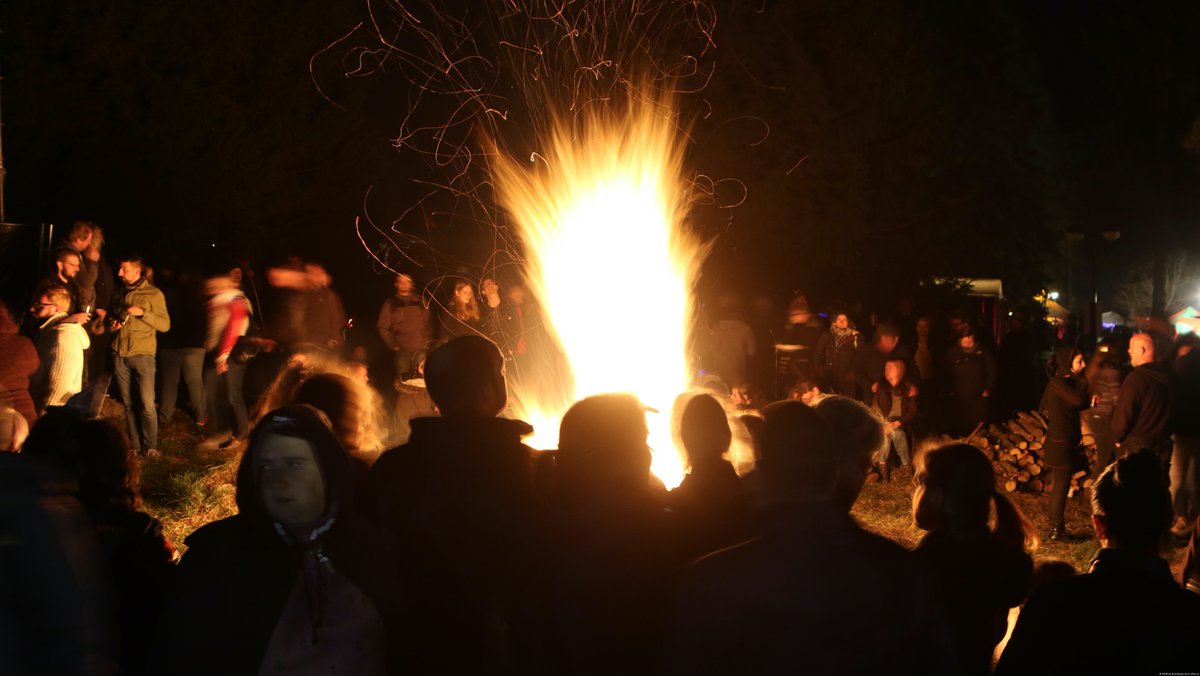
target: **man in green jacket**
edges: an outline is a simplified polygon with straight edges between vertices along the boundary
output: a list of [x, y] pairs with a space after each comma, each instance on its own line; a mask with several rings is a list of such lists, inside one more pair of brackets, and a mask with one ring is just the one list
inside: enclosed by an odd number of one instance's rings
[[[117, 292], [112, 305], [110, 331], [119, 332], [113, 344], [114, 358], [114, 373], [125, 409], [131, 445], [140, 453], [147, 456], [157, 456], [157, 419], [154, 388], [155, 384], [156, 333], [170, 330], [170, 320], [164, 296], [161, 291], [144, 278], [142, 258], [135, 255], [128, 255], [120, 260], [118, 275], [125, 288]], [[136, 379], [139, 394], [137, 403], [132, 399], [132, 379]]]

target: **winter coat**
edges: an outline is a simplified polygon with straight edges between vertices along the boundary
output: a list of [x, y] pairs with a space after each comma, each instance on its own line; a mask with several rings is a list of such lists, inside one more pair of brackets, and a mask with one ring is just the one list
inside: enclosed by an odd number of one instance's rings
[[171, 323], [165, 298], [160, 290], [143, 278], [133, 286], [119, 290], [109, 311], [119, 316], [125, 315], [128, 306], [139, 306], [145, 313], [140, 317], [127, 316], [113, 344], [114, 353], [120, 357], [144, 355], [155, 356], [157, 349], [157, 333], [170, 331]]
[[[1023, 608], [995, 672], [996, 676], [1054, 674], [1152, 674], [1194, 670], [1199, 662], [1196, 639], [1200, 634], [1200, 596], [1183, 590], [1173, 581], [1167, 562], [1157, 557], [1138, 557], [1122, 550], [1101, 549], [1087, 574], [1045, 584], [1037, 590]], [[1103, 644], [1097, 644], [1097, 628], [1103, 628]]]
[[1021, 604], [1028, 593], [1032, 578], [1033, 562], [1028, 553], [1003, 546], [989, 533], [985, 531], [970, 539], [960, 538], [946, 531], [935, 531], [924, 535], [914, 552], [919, 566], [936, 589], [950, 616], [950, 623], [966, 667], [964, 674], [989, 675], [994, 648], [1005, 635], [1009, 609]]
[[832, 329], [822, 334], [813, 357], [817, 372], [828, 385], [835, 385], [839, 383], [853, 383], [855, 359], [861, 340], [861, 334], [854, 329], [839, 337]]
[[742, 482], [729, 462], [721, 459], [691, 469], [677, 488], [670, 492], [669, 499], [672, 511], [679, 516], [679, 521], [684, 533], [684, 547], [690, 559], [742, 542], [749, 537], [749, 507]]
[[590, 475], [582, 480], [557, 477], [549, 518], [549, 540], [541, 569], [551, 588], [549, 627], [555, 673], [600, 675], [615, 674], [635, 675], [656, 673], [668, 629], [673, 584], [687, 560], [682, 544], [679, 516], [668, 509], [667, 493], [659, 486], [645, 486], [635, 489], [593, 481]]
[[527, 604], [534, 602], [534, 567], [540, 556], [539, 456], [520, 439], [533, 431], [525, 422], [498, 418], [461, 419], [430, 417], [413, 419], [408, 443], [383, 453], [370, 471], [370, 492], [381, 524], [414, 555], [420, 554], [422, 612], [432, 618], [435, 648], [449, 660], [447, 670], [488, 671], [523, 660], [524, 646], [533, 644], [522, 623], [529, 614]]
[[[1137, 367], [1125, 379], [1121, 386], [1113, 416], [1112, 427], [1115, 439], [1118, 443], [1125, 444], [1131, 441], [1148, 446], [1153, 446], [1164, 443], [1170, 438], [1171, 398], [1169, 373], [1163, 365], [1157, 362], [1151, 362]], [[1130, 448], [1126, 451], [1135, 451], [1140, 449]]]
[[858, 396], [861, 401], [870, 404], [874, 398], [874, 394], [871, 390], [872, 386], [885, 378], [885, 367], [887, 362], [896, 359], [902, 360], [905, 364], [905, 378], [910, 382], [914, 383], [918, 382], [919, 372], [906, 347], [898, 345], [889, 353], [882, 353], [872, 345], [857, 352], [855, 363], [855, 374], [858, 385]]
[[[422, 659], [427, 643], [400, 582], [421, 583], [410, 574], [394, 540], [354, 511], [353, 460], [323, 422], [320, 429], [305, 433], [321, 467], [325, 483], [327, 512], [303, 539], [271, 519], [264, 506], [252, 451], [247, 450], [238, 469], [236, 499], [239, 514], [204, 526], [187, 538], [188, 549], [178, 568], [171, 608], [169, 653], [177, 674], [259, 674], [269, 647], [275, 646], [276, 628], [283, 621], [296, 619], [296, 609], [316, 645], [323, 630], [337, 637], [342, 616], [324, 617], [323, 609], [337, 606], [331, 590], [351, 590], [370, 604], [355, 604], [354, 620], [373, 612], [381, 620], [388, 673], [427, 673], [433, 667]], [[276, 414], [271, 413], [261, 421], [249, 440], [252, 449], [256, 437]], [[302, 587], [303, 597], [298, 609], [294, 601]], [[288, 409], [282, 409], [278, 418], [286, 417]], [[286, 640], [297, 638], [289, 634], [279, 637]]]
[[40, 361], [37, 350], [31, 340], [18, 334], [18, 327], [5, 313], [0, 315], [0, 405], [12, 407], [25, 418], [31, 427], [37, 417], [33, 400], [29, 391], [29, 381], [31, 376], [38, 371]]
[[697, 560], [685, 571], [675, 611], [671, 642], [663, 671], [672, 674], [918, 674], [961, 673], [945, 617], [931, 603], [931, 589], [910, 553], [896, 543], [861, 529], [847, 513], [827, 503], [779, 506], [763, 517], [759, 537]]
[[973, 399], [982, 396], [985, 391], [990, 394], [994, 392], [997, 375], [995, 361], [990, 352], [977, 348], [970, 352], [965, 352], [958, 346], [951, 348], [946, 357], [948, 372], [950, 376], [950, 395], [962, 399]]
[[[885, 379], [878, 380], [875, 392], [871, 394], [874, 407], [887, 421], [899, 420], [903, 429], [911, 429], [915, 423], [918, 413], [918, 396], [910, 393], [916, 388], [907, 377], [899, 383], [895, 388]], [[898, 391], [901, 401], [901, 407], [900, 416], [896, 418], [891, 417], [893, 393]]]
[[1072, 453], [1079, 445], [1081, 438], [1080, 412], [1087, 397], [1086, 386], [1081, 378], [1060, 375], [1052, 378], [1046, 386], [1040, 407], [1046, 414], [1048, 424], [1046, 441], [1043, 452], [1047, 463], [1057, 468], [1070, 468], [1074, 459]]
[[417, 352], [424, 349], [428, 346], [431, 336], [430, 311], [423, 305], [420, 296], [407, 296], [403, 298], [391, 297], [385, 300], [381, 308], [377, 323], [378, 332], [385, 345], [390, 349], [408, 352]]
[[151, 667], [161, 651], [168, 599], [174, 572], [174, 549], [163, 534], [162, 523], [147, 514], [129, 509], [108, 509], [89, 514], [95, 529], [110, 598], [109, 605], [113, 625], [117, 631], [117, 661], [124, 674], [135, 675], [158, 672]]

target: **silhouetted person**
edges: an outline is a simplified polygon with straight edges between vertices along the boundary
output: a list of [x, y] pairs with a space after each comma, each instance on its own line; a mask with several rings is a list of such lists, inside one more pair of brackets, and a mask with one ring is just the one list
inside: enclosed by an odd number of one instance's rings
[[382, 524], [413, 552], [429, 561], [422, 585], [434, 614], [446, 609], [458, 613], [448, 633], [436, 638], [454, 669], [476, 671], [512, 669], [525, 641], [521, 624], [536, 554], [537, 518], [540, 504], [536, 490], [537, 454], [520, 440], [533, 431], [527, 423], [496, 417], [508, 402], [501, 353], [491, 341], [479, 336], [457, 337], [431, 351], [424, 366], [428, 392], [442, 416], [413, 419], [408, 443], [383, 453], [369, 477], [374, 501]]
[[1159, 455], [1165, 478], [1171, 452], [1171, 396], [1168, 370], [1155, 359], [1155, 348], [1152, 336], [1144, 332], [1130, 337], [1129, 354], [1133, 370], [1122, 382], [1112, 420], [1114, 437], [1121, 456], [1144, 448], [1153, 449]]
[[270, 412], [254, 427], [237, 473], [238, 514], [202, 527], [186, 539], [188, 549], [180, 563], [172, 616], [170, 655], [174, 672], [182, 674], [247, 674], [286, 673], [372, 674], [420, 672], [419, 652], [408, 641], [419, 637], [409, 625], [397, 578], [400, 555], [390, 538], [360, 518], [353, 509], [350, 459], [322, 414], [308, 406], [290, 406]]
[[742, 484], [733, 466], [724, 456], [729, 451], [732, 435], [725, 410], [711, 395], [697, 394], [685, 400], [680, 418], [680, 439], [687, 456], [688, 472], [678, 487], [670, 492], [670, 503], [685, 530], [687, 555], [694, 557], [740, 542], [747, 537], [748, 508]]
[[1040, 378], [1039, 365], [1041, 352], [1037, 337], [1027, 326], [1027, 316], [1024, 312], [1018, 311], [1011, 314], [1008, 321], [1008, 331], [1001, 340], [997, 353], [997, 363], [999, 376], [997, 380], [997, 417], [1008, 420], [1017, 411], [1030, 411], [1037, 402]]
[[[765, 509], [759, 520], [760, 536], [694, 562], [686, 573], [676, 613], [671, 651], [664, 670], [680, 674], [842, 674], [861, 673], [924, 674], [949, 672], [954, 651], [927, 604], [928, 590], [915, 571], [912, 557], [901, 546], [860, 529], [844, 508], [845, 489], [837, 485], [838, 465], [834, 432], [819, 411], [792, 400], [766, 406], [755, 484]], [[868, 435], [881, 444], [880, 426], [866, 407], [854, 402], [875, 424]], [[870, 452], [861, 459], [869, 467]], [[865, 467], [857, 483], [860, 488]]]
[[[1042, 586], [1024, 606], [995, 674], [1148, 674], [1194, 671], [1200, 662], [1196, 639], [1200, 634], [1200, 597], [1181, 589], [1172, 578], [1168, 563], [1159, 556], [1159, 548], [1172, 517], [1169, 491], [1163, 482], [1157, 453], [1144, 449], [1124, 457], [1106, 469], [1092, 491], [1093, 525], [1102, 548], [1092, 563], [1090, 573]], [[1096, 645], [1097, 636], [1104, 636], [1103, 644]]]
[[93, 529], [76, 496], [70, 490], [70, 478], [65, 472], [22, 453], [0, 453], [0, 539], [4, 544], [0, 564], [0, 670], [7, 676], [40, 676], [48, 674], [117, 673], [112, 644], [102, 632], [108, 626], [100, 612], [97, 548]]
[[1040, 407], [1046, 414], [1048, 427], [1043, 449], [1044, 464], [1050, 469], [1053, 482], [1049, 505], [1050, 539], [1056, 540], [1067, 538], [1064, 513], [1070, 479], [1080, 452], [1081, 429], [1080, 424], [1080, 413], [1087, 398], [1086, 383], [1080, 376], [1084, 366], [1084, 359], [1077, 349], [1066, 347], [1061, 347], [1055, 350], [1054, 356], [1048, 367], [1050, 379], [1046, 386]]
[[1174, 350], [1175, 356], [1171, 361], [1173, 376], [1173, 448], [1170, 470], [1170, 487], [1176, 519], [1172, 527], [1173, 535], [1184, 536], [1191, 532], [1193, 523], [1200, 514], [1200, 339], [1194, 333], [1179, 337]]
[[655, 669], [666, 629], [673, 578], [683, 563], [677, 542], [675, 521], [667, 508], [667, 492], [652, 474], [644, 406], [631, 395], [606, 394], [589, 397], [573, 405], [562, 418], [554, 479], [547, 570], [552, 582], [553, 595], [551, 623], [557, 672], [569, 674], [646, 674]]
[[53, 464], [75, 483], [79, 500], [93, 528], [98, 547], [95, 573], [100, 580], [101, 604], [105, 626], [112, 640], [112, 654], [122, 674], [149, 674], [163, 639], [162, 629], [166, 611], [166, 600], [174, 568], [174, 549], [164, 535], [161, 522], [141, 510], [138, 463], [130, 446], [119, 429], [106, 420], [80, 420], [76, 411], [53, 411], [39, 420], [24, 448], [25, 453]]
[[[1034, 564], [1025, 547], [1035, 542], [1032, 525], [1008, 498], [996, 491], [992, 462], [973, 445], [953, 444], [929, 451], [918, 459], [917, 486], [912, 503], [915, 524], [927, 532], [915, 550], [915, 556], [947, 608], [949, 619], [964, 665], [964, 674], [990, 674], [993, 650], [1005, 634], [1009, 609], [1022, 603], [1029, 589]], [[989, 526], [989, 516], [994, 506], [996, 517], [995, 531]]]
[[1093, 354], [1084, 372], [1084, 376], [1090, 393], [1089, 407], [1083, 412], [1093, 436], [1096, 449], [1095, 463], [1091, 470], [1092, 479], [1097, 479], [1102, 472], [1113, 460], [1115, 453], [1115, 440], [1112, 427], [1112, 418], [1121, 385], [1121, 377], [1120, 364], [1111, 345], [1103, 341]]

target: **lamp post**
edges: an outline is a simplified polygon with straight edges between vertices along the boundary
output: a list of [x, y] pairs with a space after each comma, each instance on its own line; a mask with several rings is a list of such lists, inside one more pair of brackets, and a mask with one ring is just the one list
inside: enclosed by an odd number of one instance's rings
[[1097, 252], [1096, 245], [1097, 239], [1102, 238], [1111, 243], [1117, 241], [1121, 235], [1120, 230], [1113, 228], [1100, 231], [1072, 228], [1065, 233], [1068, 241], [1075, 244], [1087, 238], [1089, 245], [1089, 249], [1091, 284], [1091, 294], [1085, 318], [1086, 323], [1088, 340], [1094, 345], [1098, 340], [1100, 325], [1100, 309], [1098, 295], [1097, 272]]

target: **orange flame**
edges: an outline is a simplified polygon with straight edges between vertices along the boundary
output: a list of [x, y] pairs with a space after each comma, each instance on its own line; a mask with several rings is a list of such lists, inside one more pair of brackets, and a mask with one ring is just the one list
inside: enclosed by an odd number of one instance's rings
[[670, 435], [670, 408], [675, 397], [689, 388], [692, 378], [688, 364], [688, 340], [695, 309], [694, 286], [706, 248], [683, 227], [689, 201], [689, 184], [683, 176], [684, 141], [671, 104], [631, 103], [623, 113], [583, 115], [575, 127], [560, 120], [552, 127], [543, 149], [531, 156], [532, 168], [502, 156], [494, 170], [499, 201], [516, 223], [525, 245], [530, 288], [542, 305], [567, 366], [560, 375], [566, 385], [556, 397], [538, 386], [514, 387], [515, 411], [535, 426], [534, 447], [556, 447], [558, 422], [574, 400], [602, 392], [630, 392], [661, 413], [648, 415], [654, 472], [669, 488], [679, 484], [685, 469]]

